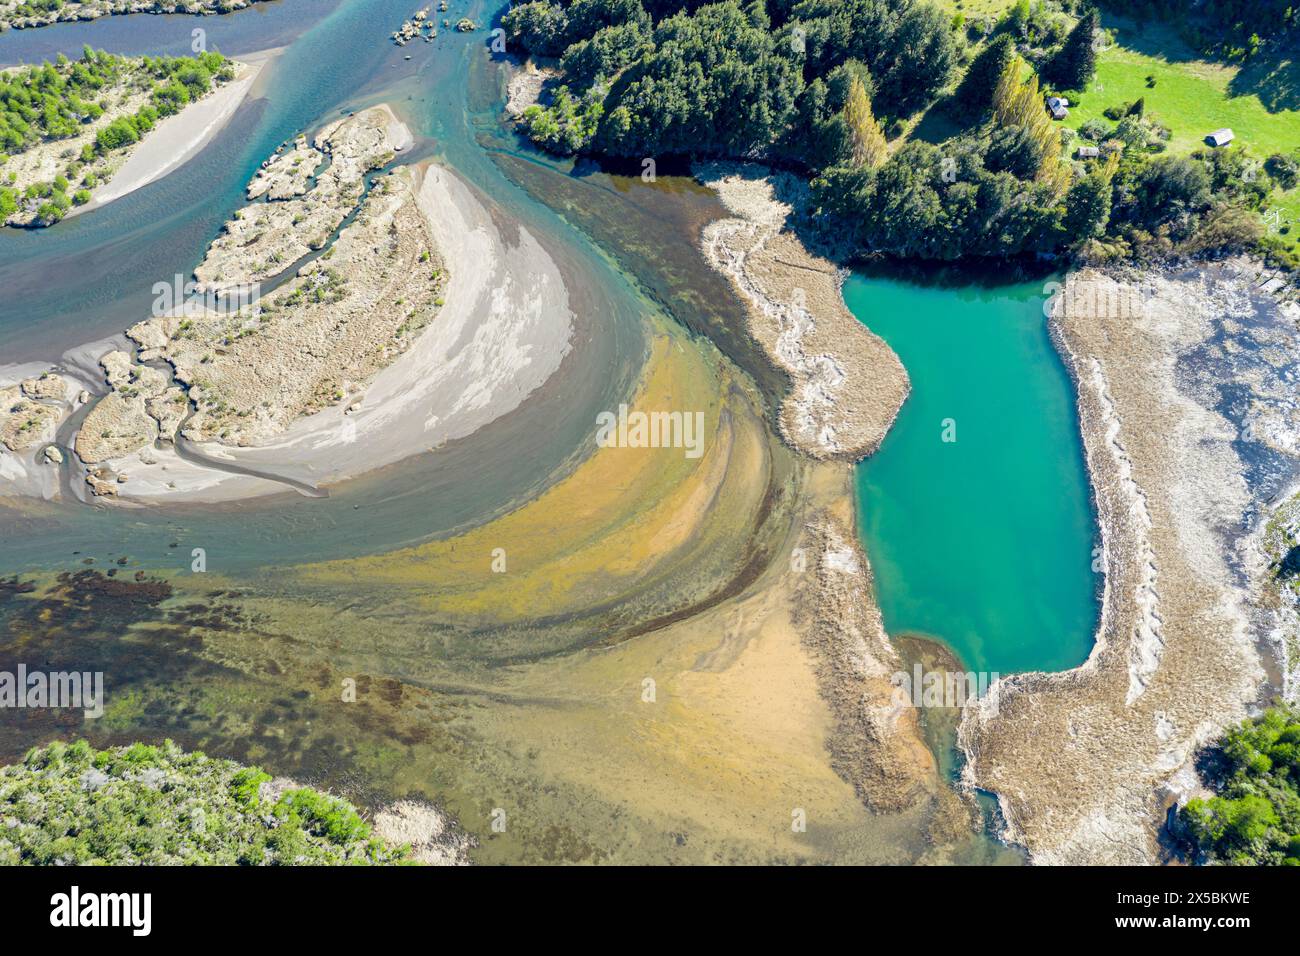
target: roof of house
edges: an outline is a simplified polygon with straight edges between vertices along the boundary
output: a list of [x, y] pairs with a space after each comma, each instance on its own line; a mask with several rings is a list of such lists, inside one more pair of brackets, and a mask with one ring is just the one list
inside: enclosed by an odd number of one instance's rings
[[1216, 143], [1220, 144], [1231, 141], [1234, 137], [1233, 131], [1229, 128], [1221, 128], [1208, 134], [1207, 139]]

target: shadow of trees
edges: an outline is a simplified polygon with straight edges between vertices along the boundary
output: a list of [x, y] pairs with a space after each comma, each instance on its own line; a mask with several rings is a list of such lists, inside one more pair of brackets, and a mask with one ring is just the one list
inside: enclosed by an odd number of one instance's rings
[[1300, 110], [1300, 58], [1277, 56], [1256, 58], [1244, 65], [1228, 86], [1229, 93], [1233, 96], [1255, 94], [1268, 111]]
[[1282, 559], [1277, 564], [1277, 576], [1280, 578], [1289, 578], [1300, 574], [1300, 544], [1292, 547]]

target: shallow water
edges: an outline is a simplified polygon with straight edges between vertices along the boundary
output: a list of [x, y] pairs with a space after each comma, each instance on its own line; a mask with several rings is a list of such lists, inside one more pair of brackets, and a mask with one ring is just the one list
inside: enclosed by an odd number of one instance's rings
[[942, 639], [972, 670], [1002, 672], [1067, 669], [1084, 661], [1092, 646], [1098, 610], [1093, 559], [1095, 529], [1071, 383], [1046, 331], [1042, 282], [1011, 284], [991, 288], [923, 286], [897, 278], [853, 275], [844, 286], [845, 301], [856, 316], [891, 345], [911, 376], [912, 392], [878, 452], [859, 466], [857, 481], [861, 530], [875, 575], [877, 596], [889, 634], [919, 633]]

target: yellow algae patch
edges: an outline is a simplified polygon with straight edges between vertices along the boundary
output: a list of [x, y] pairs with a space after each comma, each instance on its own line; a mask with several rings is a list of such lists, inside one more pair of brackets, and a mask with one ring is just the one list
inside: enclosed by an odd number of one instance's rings
[[[819, 691], [814, 663], [802, 642], [795, 617], [797, 577], [779, 562], [745, 593], [699, 615], [610, 648], [588, 649], [496, 673], [492, 707], [479, 718], [478, 729], [485, 741], [509, 741], [510, 752], [527, 754], [540, 791], [565, 793], [564, 807], [547, 801], [544, 809], [607, 850], [606, 862], [640, 862], [647, 858], [688, 862], [806, 861], [909, 862], [924, 854], [927, 811], [920, 805], [900, 814], [872, 815], [831, 767], [825, 744], [835, 722]], [[500, 803], [522, 825], [543, 807], [513, 794]], [[639, 831], [679, 837], [678, 845], [640, 844], [625, 835]], [[488, 846], [481, 859], [492, 860], [497, 847]], [[608, 807], [618, 807], [617, 816], [607, 821]]]
[[752, 402], [727, 366], [692, 342], [682, 348], [683, 332], [666, 327], [650, 339], [650, 352], [636, 393], [627, 403], [631, 410], [703, 413], [704, 429], [702, 454], [691, 458], [684, 447], [598, 447], [573, 473], [533, 501], [496, 520], [464, 534], [378, 556], [300, 567], [303, 579], [322, 584], [364, 583], [400, 586], [416, 611], [436, 612], [440, 619], [518, 621], [591, 608], [616, 600], [640, 584], [675, 571], [689, 553], [730, 534], [733, 562], [745, 551], [739, 539], [751, 535], [770, 477], [769, 442]]

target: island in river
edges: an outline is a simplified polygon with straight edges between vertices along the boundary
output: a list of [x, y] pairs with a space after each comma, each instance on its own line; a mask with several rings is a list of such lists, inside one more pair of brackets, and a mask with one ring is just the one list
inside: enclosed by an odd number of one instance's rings
[[[125, 331], [132, 349], [113, 348], [93, 357], [102, 368], [109, 391], [90, 400], [103, 386], [45, 369], [36, 374], [45, 402], [30, 395], [5, 411], [0, 427], [13, 436], [9, 450], [24, 455], [9, 470], [26, 472], [29, 488], [50, 490], [38, 473], [72, 451], [92, 494], [141, 500], [181, 496], [213, 500], [319, 485], [368, 470], [461, 436], [507, 412], [554, 373], [567, 351], [570, 326], [563, 281], [543, 250], [527, 241], [504, 256], [498, 232], [480, 203], [450, 172], [424, 163], [399, 167], [366, 182], [412, 143], [410, 131], [384, 104], [326, 125], [309, 145], [302, 137], [269, 159], [246, 188], [251, 203], [236, 211], [195, 271], [194, 296], [176, 298], [164, 282], [157, 313]], [[67, 447], [53, 441], [61, 423], [87, 400], [92, 405]], [[263, 296], [260, 285], [290, 271], [292, 277]], [[431, 400], [438, 414], [405, 413]], [[473, 328], [474, 342], [463, 343], [465, 329]], [[473, 384], [474, 401], [459, 398]]]

